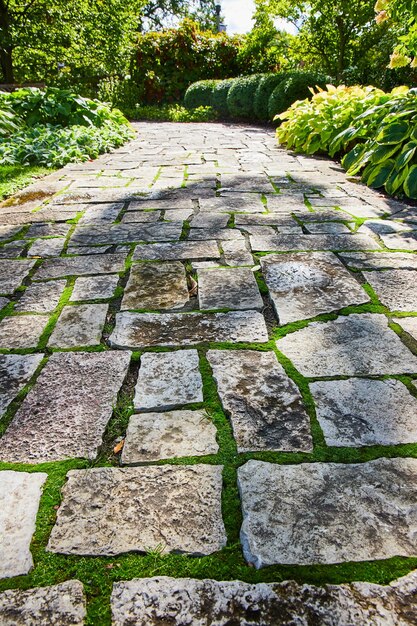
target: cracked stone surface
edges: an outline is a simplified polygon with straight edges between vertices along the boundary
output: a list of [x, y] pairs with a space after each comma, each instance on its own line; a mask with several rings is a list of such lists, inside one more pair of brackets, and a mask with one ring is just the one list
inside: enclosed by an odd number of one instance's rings
[[198, 293], [200, 310], [220, 309], [249, 310], [261, 310], [264, 305], [252, 270], [248, 268], [235, 268], [231, 269], [202, 269], [198, 270], [198, 277], [199, 289]]
[[53, 278], [59, 278], [67, 276], [72, 276], [102, 274], [118, 273], [124, 270], [126, 255], [120, 254], [106, 254], [102, 255], [96, 255], [92, 256], [88, 255], [69, 258], [63, 258], [49, 259], [44, 262], [41, 267], [36, 273], [34, 277], [35, 280], [43, 280]]
[[87, 304], [83, 305], [73, 305], [64, 307], [51, 336], [48, 343], [48, 346], [59, 348], [70, 348], [99, 345], [106, 319], [108, 308], [108, 304]]
[[13, 310], [20, 312], [51, 313], [58, 305], [63, 292], [66, 286], [66, 281], [58, 280], [56, 281], [50, 281], [43, 283], [35, 283], [28, 287], [15, 305]]
[[[251, 460], [238, 469], [238, 481], [242, 504], [243, 517], [241, 540], [246, 560], [258, 568], [273, 564], [296, 564], [339, 563], [345, 561], [361, 561], [385, 559], [395, 556], [415, 556], [417, 552], [414, 537], [417, 522], [415, 509], [417, 466], [417, 459], [380, 459], [360, 464], [308, 463], [296, 465], [281, 465]], [[297, 506], [294, 506], [294, 493], [297, 493]]]
[[268, 255], [260, 260], [266, 283], [276, 312], [281, 325], [313, 317], [323, 313], [328, 313], [353, 304], [360, 304], [370, 301], [369, 297], [359, 284], [349, 273], [333, 253], [302, 253], [278, 255]]
[[403, 344], [399, 338], [388, 326], [388, 320], [384, 315], [367, 313], [365, 314], [354, 314], [324, 323], [316, 322], [277, 341], [277, 346], [304, 376], [311, 377], [342, 375], [348, 376], [417, 373], [417, 358]]
[[10, 471], [0, 471], [0, 579], [27, 574], [32, 569], [33, 559], [30, 550], [30, 545], [35, 529], [36, 518], [43, 486], [48, 476], [44, 473], [33, 473]]
[[260, 313], [252, 311], [233, 311], [227, 313], [205, 314], [192, 313], [188, 314], [155, 314], [123, 312], [117, 314], [115, 328], [109, 340], [112, 346], [122, 348], [136, 348], [158, 346], [185, 346], [207, 342], [257, 342], [264, 343], [269, 340], [264, 318]]
[[37, 588], [26, 590], [10, 590], [0, 593], [0, 623], [4, 626], [57, 626], [84, 626], [86, 614], [86, 602], [83, 585], [77, 580], [71, 580], [60, 584], [48, 587]]
[[309, 387], [316, 404], [316, 412], [327, 446], [339, 446], [356, 447], [371, 445], [395, 445], [417, 442], [417, 425], [414, 418], [417, 410], [417, 399], [411, 395], [405, 386], [399, 380], [376, 380], [354, 378], [345, 380], [313, 382]]
[[164, 465], [133, 468], [99, 468], [88, 470], [74, 470], [67, 473], [68, 480], [63, 489], [63, 499], [48, 544], [48, 551], [66, 554], [93, 555], [114, 555], [132, 551], [143, 552], [160, 548], [164, 552], [184, 553], [195, 555], [211, 554], [223, 548], [227, 542], [221, 511], [222, 466], [205, 465], [179, 466]]
[[219, 449], [216, 439], [216, 429], [213, 423], [204, 411], [200, 410], [194, 411], [181, 410], [161, 413], [146, 413], [132, 416], [129, 422], [122, 454], [122, 463], [127, 465], [136, 463], [149, 462], [172, 458], [211, 455], [217, 453]]
[[34, 386], [23, 402], [1, 440], [0, 460], [5, 462], [22, 463], [36, 463], [61, 460], [71, 458], [83, 458], [94, 459], [102, 442], [103, 433], [112, 414], [118, 393], [127, 373], [130, 360], [130, 352], [114, 352], [91, 353], [75, 352], [54, 353], [40, 374]]
[[392, 311], [411, 312], [417, 312], [417, 293], [416, 270], [398, 269], [394, 269], [381, 272], [367, 272], [365, 276], [367, 281], [372, 287], [376, 293], [380, 301]]
[[211, 350], [206, 354], [218, 386], [218, 391], [223, 405], [230, 417], [239, 452], [273, 450], [280, 451], [312, 451], [312, 442], [309, 417], [304, 406], [300, 392], [294, 383], [288, 377], [272, 352]]
[[0, 355], [0, 417], [3, 415], [10, 403], [24, 386], [28, 383], [42, 361], [43, 355], [41, 354], [25, 355], [9, 354], [7, 355]]
[[113, 626], [129, 626], [133, 623], [151, 626], [167, 623], [177, 626], [189, 625], [204, 626], [211, 624], [218, 626], [228, 626], [233, 623], [254, 626], [276, 626], [282, 624], [319, 624], [323, 626], [348, 626], [352, 624], [370, 624], [390, 626], [414, 626], [415, 595], [417, 590], [417, 575], [415, 571], [385, 586], [363, 582], [355, 582], [350, 584], [317, 586], [287, 581], [280, 583], [265, 583], [251, 584], [239, 581], [223, 582], [207, 579], [173, 578], [161, 576], [114, 583], [111, 599]]
[[147, 353], [142, 356], [138, 380], [136, 385], [134, 403], [135, 408], [139, 410], [159, 409], [163, 410], [191, 403], [203, 402], [203, 387], [201, 375], [199, 369], [199, 358], [196, 350], [181, 350], [181, 351], [158, 353]]
[[99, 225], [97, 224], [80, 226], [76, 228], [71, 238], [72, 244], [87, 245], [96, 244], [117, 244], [146, 241], [163, 241], [178, 240], [181, 234], [182, 228], [182, 222], [171, 222], [167, 223], [143, 224], [121, 224]]
[[185, 268], [181, 261], [164, 263], [143, 263], [132, 266], [128, 282], [126, 286], [122, 302], [121, 309], [168, 310], [182, 308], [189, 302], [189, 296]]
[[15, 289], [19, 287], [24, 279], [35, 264], [35, 260], [24, 260], [18, 261], [0, 260], [0, 294], [7, 295], [12, 294]]
[[6, 317], [0, 322], [0, 349], [17, 349], [36, 348], [49, 319], [46, 315], [25, 315]]

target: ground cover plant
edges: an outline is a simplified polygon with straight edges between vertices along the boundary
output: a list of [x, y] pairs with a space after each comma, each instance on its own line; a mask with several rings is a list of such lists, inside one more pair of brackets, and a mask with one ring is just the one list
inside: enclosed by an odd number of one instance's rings
[[69, 162], [94, 158], [110, 149], [121, 145], [133, 136], [127, 120], [117, 109], [112, 109], [97, 100], [82, 98], [70, 90], [26, 88], [10, 93], [0, 93], [0, 165], [32, 165], [50, 167], [60, 167]]

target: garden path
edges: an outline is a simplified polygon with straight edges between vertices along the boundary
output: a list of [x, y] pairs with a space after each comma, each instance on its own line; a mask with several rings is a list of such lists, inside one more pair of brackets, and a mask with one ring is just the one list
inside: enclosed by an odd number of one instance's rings
[[137, 140], [90, 163], [69, 165], [2, 204], [0, 214], [0, 624], [110, 624], [146, 624], [415, 624], [417, 581], [417, 506], [417, 208], [392, 200], [349, 179], [334, 161], [291, 154], [278, 148], [271, 129], [221, 124], [139, 124]]

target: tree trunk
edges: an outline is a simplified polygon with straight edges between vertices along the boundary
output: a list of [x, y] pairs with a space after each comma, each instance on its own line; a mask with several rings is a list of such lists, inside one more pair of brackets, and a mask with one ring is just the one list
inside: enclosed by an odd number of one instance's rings
[[3, 78], [6, 83], [14, 83], [13, 52], [13, 48], [11, 40], [10, 27], [10, 18], [7, 6], [4, 0], [0, 0], [0, 30], [2, 43], [0, 47], [0, 64], [3, 75]]

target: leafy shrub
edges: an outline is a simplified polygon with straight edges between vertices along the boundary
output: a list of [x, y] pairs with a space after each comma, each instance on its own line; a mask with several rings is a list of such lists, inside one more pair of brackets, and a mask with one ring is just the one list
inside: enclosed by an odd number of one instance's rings
[[227, 104], [229, 113], [232, 117], [246, 119], [254, 119], [254, 97], [260, 81], [265, 75], [263, 74], [253, 74], [255, 75], [235, 79], [229, 90], [227, 98]]
[[277, 85], [270, 96], [268, 107], [270, 119], [274, 119], [274, 117], [287, 109], [296, 101], [311, 97], [310, 89], [316, 86], [325, 87], [326, 83], [330, 82], [329, 78], [319, 74], [308, 72], [294, 72]]
[[267, 121], [273, 118], [269, 116], [268, 104], [270, 96], [274, 90], [288, 74], [287, 72], [279, 72], [274, 74], [269, 74], [265, 76], [260, 80], [255, 94], [254, 103], [254, 111], [256, 118], [262, 121]]
[[229, 91], [235, 79], [224, 79], [226, 80], [216, 81], [212, 94], [212, 105], [221, 118], [226, 118], [229, 116], [229, 112], [227, 104], [227, 99]]
[[143, 106], [137, 106], [135, 110], [134, 119], [139, 120], [159, 121], [180, 122], [208, 122], [217, 120], [217, 115], [213, 108], [209, 107], [199, 107], [190, 110], [180, 105], [168, 105], [156, 106], [147, 105]]
[[187, 90], [184, 97], [184, 104], [189, 109], [193, 109], [202, 106], [212, 106], [212, 95], [216, 82], [213, 80], [203, 80], [192, 84]]
[[98, 88], [98, 97], [101, 101], [110, 103], [111, 106], [117, 108], [128, 118], [133, 119], [136, 107], [143, 99], [143, 90], [128, 77], [123, 79], [116, 77], [108, 77], [99, 82]]

